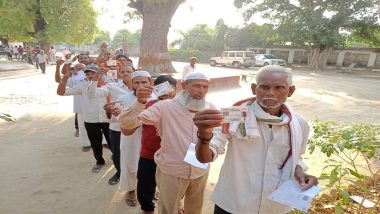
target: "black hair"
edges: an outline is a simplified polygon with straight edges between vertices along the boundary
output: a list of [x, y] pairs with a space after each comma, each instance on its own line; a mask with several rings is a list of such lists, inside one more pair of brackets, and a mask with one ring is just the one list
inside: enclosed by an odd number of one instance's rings
[[168, 81], [169, 83], [170, 84], [176, 86], [177, 83], [176, 78], [175, 80], [172, 76], [168, 75], [162, 75], [158, 76], [154, 81], [154, 84], [155, 86], [165, 82]]
[[123, 55], [118, 55], [116, 56], [116, 60], [117, 60], [121, 58], [125, 58], [126, 60], [130, 60], [129, 59], [127, 56]]

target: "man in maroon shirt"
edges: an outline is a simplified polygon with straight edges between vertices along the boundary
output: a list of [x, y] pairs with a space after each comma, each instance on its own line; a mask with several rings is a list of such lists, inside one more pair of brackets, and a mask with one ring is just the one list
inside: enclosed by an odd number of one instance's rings
[[[154, 155], [156, 151], [160, 148], [161, 139], [159, 135], [155, 126], [149, 125], [142, 125], [142, 135], [140, 157], [138, 165], [137, 178], [138, 179], [137, 186], [137, 197], [142, 209], [144, 212], [144, 214], [153, 214], [155, 207], [153, 201], [155, 193], [156, 185], [155, 172], [156, 174], [156, 164], [154, 160]], [[176, 87], [177, 81], [172, 77], [168, 75], [161, 75], [154, 81], [154, 85], [158, 85], [167, 81], [168, 81], [173, 88], [173, 91], [147, 103], [146, 108], [148, 108], [161, 100], [170, 99], [175, 97], [176, 93]]]

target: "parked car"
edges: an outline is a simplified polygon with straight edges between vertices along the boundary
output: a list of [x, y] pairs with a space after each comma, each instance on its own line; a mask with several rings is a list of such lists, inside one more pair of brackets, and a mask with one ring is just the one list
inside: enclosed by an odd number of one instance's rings
[[277, 56], [270, 54], [257, 54], [255, 58], [256, 60], [255, 65], [259, 66], [274, 65], [286, 66], [286, 61], [277, 57]]
[[251, 66], [255, 65], [255, 53], [252, 51], [224, 51], [221, 55], [220, 57], [211, 57], [210, 60], [210, 65], [213, 66], [219, 65], [228, 66], [232, 66], [235, 68], [239, 68], [243, 66], [247, 68]]
[[1, 45], [0, 46], [0, 54], [5, 54], [5, 46]]

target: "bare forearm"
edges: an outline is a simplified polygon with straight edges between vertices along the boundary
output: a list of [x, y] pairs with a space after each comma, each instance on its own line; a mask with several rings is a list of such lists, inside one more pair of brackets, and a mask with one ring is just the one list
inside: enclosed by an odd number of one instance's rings
[[69, 69], [67, 68], [69, 68], [71, 64], [64, 64], [64, 66], [62, 68], [61, 73], [64, 74], [67, 72], [68, 72]]
[[134, 134], [134, 133], [138, 127], [131, 129], [127, 129], [121, 128], [122, 133], [126, 136], [130, 136], [130, 135]]
[[199, 162], [200, 161], [202, 163], [208, 163], [213, 161], [213, 154], [210, 148], [209, 147], [209, 143], [205, 144], [206, 143], [199, 142], [202, 140], [198, 140], [198, 142], [196, 146], [196, 156]]
[[198, 141], [196, 147], [196, 156], [199, 161], [203, 163], [213, 162], [213, 154], [209, 146], [210, 140], [211, 140], [213, 136], [212, 132], [210, 133], [198, 133]]
[[68, 78], [67, 77], [63, 77], [60, 81], [57, 89], [57, 94], [60, 95], [64, 95], [66, 90], [66, 86]]
[[55, 80], [58, 84], [61, 80], [61, 77], [59, 71], [60, 73], [60, 67], [58, 64], [56, 67], [55, 78]]

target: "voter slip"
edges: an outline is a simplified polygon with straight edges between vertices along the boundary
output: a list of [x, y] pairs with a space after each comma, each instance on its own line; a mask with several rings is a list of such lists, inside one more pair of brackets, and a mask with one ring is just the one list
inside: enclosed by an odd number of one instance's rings
[[222, 113], [224, 118], [223, 121], [223, 123], [237, 122], [241, 122], [246, 120], [248, 115], [248, 108], [246, 107], [242, 107], [234, 106], [236, 107], [221, 108]]
[[123, 103], [122, 101], [118, 101], [110, 103], [113, 107], [118, 109], [121, 110], [124, 108]]
[[268, 199], [274, 201], [278, 203], [283, 204], [302, 211], [307, 212], [312, 202], [312, 201], [316, 196], [322, 189], [322, 188], [318, 186], [314, 186], [304, 191], [301, 190], [301, 186], [299, 185], [298, 181], [292, 180], [288, 180], [283, 183], [272, 193], [268, 196]]
[[116, 60], [109, 60], [106, 62], [107, 66], [111, 67], [109, 66], [116, 66], [117, 64]]
[[168, 81], [165, 82], [158, 85], [154, 86], [153, 91], [154, 94], [158, 97], [169, 93], [173, 91], [173, 88]]
[[117, 70], [110, 70], [107, 72], [107, 76], [113, 79], [117, 79]]

